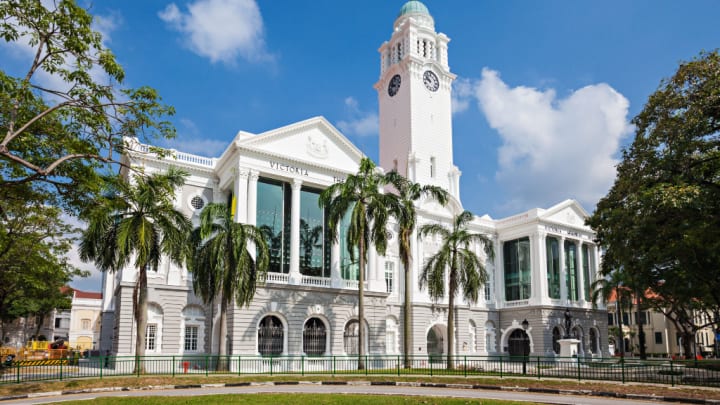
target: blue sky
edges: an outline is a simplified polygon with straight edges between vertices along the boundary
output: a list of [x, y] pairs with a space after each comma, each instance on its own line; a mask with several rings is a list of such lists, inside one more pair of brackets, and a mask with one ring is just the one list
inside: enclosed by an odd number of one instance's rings
[[[604, 1], [453, 1], [425, 0], [438, 30], [450, 36], [449, 59], [451, 70], [458, 75], [453, 123], [455, 164], [462, 170], [461, 193], [465, 208], [497, 219], [535, 207], [548, 207], [567, 198], [577, 198], [590, 213], [612, 183], [620, 148], [632, 140], [631, 120], [663, 78], [673, 74], [679, 62], [720, 46], [720, 31], [717, 27], [720, 1], [664, 1], [660, 0]], [[148, 85], [159, 90], [165, 102], [175, 107], [178, 138], [167, 146], [202, 155], [217, 156], [239, 130], [258, 133], [318, 115], [325, 116], [367, 155], [378, 160], [377, 94], [372, 85], [379, 79], [379, 46], [391, 36], [392, 24], [405, 0], [331, 1], [225, 0], [155, 1], [102, 1], [91, 4], [96, 25], [126, 71], [126, 86]], [[0, 49], [0, 64], [9, 72], [22, 65], [24, 54], [4, 44]]]

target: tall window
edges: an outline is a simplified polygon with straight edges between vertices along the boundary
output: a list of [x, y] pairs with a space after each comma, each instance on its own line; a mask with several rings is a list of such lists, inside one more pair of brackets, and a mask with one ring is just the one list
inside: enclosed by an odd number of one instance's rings
[[198, 326], [185, 326], [184, 349], [186, 351], [198, 351]]
[[599, 349], [598, 334], [596, 329], [592, 327], [589, 331], [590, 347], [590, 351], [594, 354], [599, 354]]
[[663, 342], [662, 336], [662, 332], [654, 332], [655, 345], [656, 344], [662, 344]]
[[555, 326], [557, 327], [553, 328], [552, 335], [552, 344], [553, 350], [555, 354], [560, 354], [560, 346], [559, 341], [561, 337], [561, 333], [559, 327]]
[[578, 301], [578, 277], [576, 264], [577, 252], [577, 248], [575, 243], [570, 241], [565, 241], [565, 256], [566, 278], [567, 287], [569, 300], [574, 301]]
[[581, 249], [582, 255], [582, 262], [584, 282], [584, 298], [586, 301], [590, 301], [590, 286], [592, 282], [591, 277], [590, 267], [590, 263], [589, 246], [584, 244], [583, 244]]
[[560, 264], [559, 243], [556, 238], [548, 237], [546, 240], [547, 273], [548, 287], [548, 294], [551, 299], [560, 299]]
[[289, 261], [291, 190], [289, 184], [260, 178], [257, 184], [257, 206], [256, 225], [262, 232], [269, 249], [270, 259], [268, 271], [285, 273], [289, 273]]
[[89, 330], [91, 327], [91, 320], [89, 319], [82, 319], [81, 322], [81, 329], [85, 330]]
[[323, 210], [319, 206], [318, 201], [320, 192], [303, 188], [300, 193], [300, 208], [301, 212], [300, 225], [300, 272], [304, 275], [320, 277], [329, 277], [330, 265], [330, 251], [329, 240], [326, 236], [325, 218]]
[[472, 353], [475, 353], [477, 349], [476, 332], [476, 326], [474, 321], [473, 320], [469, 320], [468, 325], [469, 344], [468, 351]]
[[279, 355], [283, 353], [284, 345], [284, 327], [280, 319], [274, 316], [267, 316], [263, 318], [258, 327], [258, 350], [261, 355]]
[[318, 318], [311, 318], [305, 322], [303, 333], [303, 350], [306, 355], [322, 355], [326, 353], [327, 337], [327, 331], [324, 322]]
[[154, 351], [156, 348], [157, 328], [157, 324], [147, 324], [146, 329], [146, 350], [150, 351]]
[[385, 261], [385, 276], [386, 292], [391, 294], [394, 290], [394, 262], [389, 261]]
[[531, 275], [530, 252], [530, 245], [529, 238], [523, 238], [503, 243], [503, 247], [505, 278], [505, 297], [506, 301], [511, 301], [529, 299], [531, 292]]
[[350, 355], [355, 355], [359, 353], [359, 324], [358, 320], [351, 320], [346, 324], [343, 335], [344, 343], [345, 354]]
[[[359, 280], [359, 274], [358, 249], [356, 246], [350, 247], [347, 242], [347, 236], [349, 228], [351, 212], [354, 206], [351, 206], [343, 217], [340, 224], [340, 229], [338, 239], [340, 246], [341, 275], [344, 280]], [[353, 257], [351, 257], [349, 249], [353, 249]]]

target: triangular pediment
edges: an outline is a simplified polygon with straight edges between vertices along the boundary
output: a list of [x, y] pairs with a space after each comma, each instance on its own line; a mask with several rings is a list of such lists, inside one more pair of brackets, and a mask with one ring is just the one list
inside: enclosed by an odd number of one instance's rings
[[552, 207], [541, 214], [541, 219], [552, 222], [569, 226], [578, 227], [585, 227], [585, 220], [589, 215], [577, 201], [573, 200], [567, 200]]
[[356, 172], [360, 161], [365, 155], [323, 117], [316, 117], [238, 141], [238, 146], [246, 150], [273, 156], [281, 156], [286, 159], [309, 164], [328, 167], [347, 172]]

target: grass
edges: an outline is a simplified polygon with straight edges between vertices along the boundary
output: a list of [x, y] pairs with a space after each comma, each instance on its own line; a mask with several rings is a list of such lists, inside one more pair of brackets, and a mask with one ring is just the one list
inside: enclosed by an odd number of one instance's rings
[[[102, 398], [93, 399], [93, 403], [103, 405], [130, 404], [141, 402], [146, 405], [185, 404], [189, 405], [198, 404], [242, 404], [265, 405], [287, 404], [310, 405], [327, 405], [331, 404], [350, 405], [367, 405], [376, 404], [399, 405], [432, 404], [453, 405], [472, 404], [495, 405], [507, 405], [534, 404], [527, 402], [506, 401], [482, 399], [480, 400], [452, 398], [403, 396], [370, 395], [336, 394], [245, 394], [241, 395], [215, 395], [188, 397], [144, 397]], [[63, 404], [82, 405], [87, 405], [87, 401], [70, 401]]]

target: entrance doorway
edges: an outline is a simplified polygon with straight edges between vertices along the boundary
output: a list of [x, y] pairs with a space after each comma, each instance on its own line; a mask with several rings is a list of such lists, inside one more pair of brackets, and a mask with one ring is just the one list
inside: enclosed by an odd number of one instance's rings
[[530, 353], [530, 341], [529, 337], [525, 331], [521, 329], [516, 329], [510, 334], [508, 341], [508, 349], [510, 357], [517, 357], [528, 356]]
[[427, 353], [430, 357], [430, 362], [442, 362], [442, 357], [445, 353], [444, 327], [438, 325], [434, 325], [428, 332], [426, 338]]

